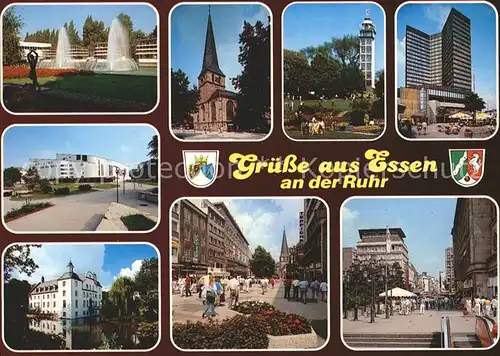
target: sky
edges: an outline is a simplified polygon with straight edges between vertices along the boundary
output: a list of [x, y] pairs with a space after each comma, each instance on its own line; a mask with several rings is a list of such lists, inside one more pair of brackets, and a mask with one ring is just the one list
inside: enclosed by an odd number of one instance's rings
[[385, 69], [385, 49], [384, 12], [379, 6], [369, 3], [338, 4], [332, 3], [317, 4], [313, 3], [309, 4], [297, 4], [289, 6], [284, 13], [283, 18], [283, 49], [298, 51], [310, 46], [316, 46], [332, 40], [332, 38], [342, 37], [345, 35], [359, 35], [359, 31], [367, 10], [369, 10], [376, 30], [375, 49], [375, 64], [376, 70]]
[[116, 5], [76, 5], [71, 4], [65, 5], [15, 5], [16, 13], [20, 15], [25, 25], [21, 31], [22, 39], [27, 32], [33, 33], [38, 30], [51, 29], [59, 29], [67, 22], [73, 21], [78, 31], [81, 39], [83, 28], [83, 24], [88, 15], [92, 16], [93, 20], [103, 21], [106, 27], [109, 27], [113, 18], [118, 16], [122, 12], [130, 16], [134, 25], [134, 30], [141, 30], [146, 33], [152, 32], [157, 23], [157, 16], [155, 11], [151, 6], [143, 5], [129, 5], [116, 3]]
[[26, 280], [31, 283], [40, 282], [42, 275], [46, 281], [58, 278], [67, 271], [67, 266], [70, 260], [74, 266], [74, 273], [83, 274], [89, 271], [97, 274], [98, 280], [103, 287], [103, 291], [109, 290], [115, 279], [120, 276], [125, 276], [133, 278], [140, 269], [143, 260], [158, 256], [156, 249], [148, 244], [102, 244], [98, 243], [86, 244], [77, 244], [56, 243], [52, 244], [44, 244], [39, 248], [31, 248], [33, 261], [40, 267], [30, 276], [16, 272], [13, 273], [13, 277], [22, 280]]
[[208, 199], [212, 202], [218, 202], [223, 201], [235, 219], [250, 245], [250, 249], [252, 253], [259, 244], [271, 253], [276, 262], [279, 261], [283, 231], [285, 229], [289, 248], [299, 242], [299, 212], [304, 210], [304, 200], [299, 198], [289, 199], [250, 199]]
[[400, 8], [397, 17], [398, 60], [397, 65], [397, 86], [402, 87], [405, 83], [405, 37], [406, 25], [409, 25], [429, 34], [433, 34], [441, 31], [444, 24], [452, 7], [454, 7], [470, 19], [471, 23], [471, 44], [472, 68], [475, 75], [475, 90], [478, 94], [488, 105], [488, 109], [493, 109], [497, 107], [497, 100], [496, 79], [498, 75], [496, 69], [497, 60], [496, 54], [498, 50], [496, 46], [496, 15], [494, 10], [489, 4], [476, 4], [442, 3], [440, 4], [408, 4]]
[[445, 249], [453, 246], [451, 233], [455, 212], [457, 198], [387, 198], [379, 199], [360, 198], [350, 200], [344, 204], [342, 212], [342, 247], [354, 247], [359, 240], [359, 229], [386, 228], [394, 228], [398, 227], [402, 229], [406, 236], [405, 242], [408, 248], [410, 261], [416, 268], [419, 273], [426, 272], [430, 275], [439, 278], [438, 271], [445, 271]]
[[[208, 16], [208, 5], [191, 5], [183, 4], [176, 7], [171, 13], [170, 23], [171, 67], [174, 71], [180, 69], [188, 75], [191, 86], [197, 85], [197, 79], [202, 67], [204, 49], [206, 36]], [[239, 35], [243, 28], [244, 20], [254, 25], [258, 20], [267, 25], [270, 14], [265, 6], [257, 5], [227, 5], [211, 5], [211, 16], [220, 70], [226, 75], [226, 89], [234, 91], [230, 78], [234, 78], [241, 73], [242, 68], [238, 61], [239, 49]]]
[[32, 126], [15, 126], [8, 129], [4, 132], [2, 150], [4, 167], [17, 166], [24, 166], [29, 163], [29, 158], [51, 158], [55, 159], [56, 153], [68, 153], [93, 155], [113, 160], [126, 165], [130, 168], [136, 168], [137, 164], [148, 159], [148, 144], [157, 132], [149, 125], [133, 125], [129, 126], [113, 125], [98, 126], [94, 125], [70, 125], [42, 126], [34, 125]]

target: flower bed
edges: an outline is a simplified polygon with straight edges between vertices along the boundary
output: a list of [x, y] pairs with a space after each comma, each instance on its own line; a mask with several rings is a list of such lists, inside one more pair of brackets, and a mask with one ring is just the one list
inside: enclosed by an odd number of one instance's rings
[[366, 125], [362, 126], [354, 126], [352, 130], [354, 132], [373, 133], [379, 133], [383, 130], [382, 129], [380, 126], [376, 125]]
[[[38, 68], [36, 69], [37, 77], [58, 77], [80, 75], [90, 75], [94, 73], [85, 71], [79, 71], [75, 69]], [[19, 67], [11, 66], [3, 66], [3, 79], [17, 79], [28, 78], [29, 74], [30, 68], [26, 66], [17, 66]]]
[[221, 321], [210, 321], [206, 323], [200, 321], [193, 323], [189, 321], [186, 323], [174, 323], [172, 327], [172, 334], [175, 345], [184, 350], [201, 349], [267, 349], [270, 340], [261, 325], [253, 325], [250, 316], [238, 315], [230, 319], [225, 319]]
[[16, 209], [12, 209], [5, 214], [4, 219], [5, 222], [9, 222], [16, 219], [20, 218], [33, 213], [46, 209], [53, 206], [53, 204], [49, 202], [43, 202], [41, 203], [31, 204], [26, 204], [21, 207], [22, 208]]
[[244, 314], [257, 314], [271, 310], [276, 310], [276, 308], [272, 305], [266, 302], [260, 301], [248, 301], [240, 303], [232, 309], [235, 311]]

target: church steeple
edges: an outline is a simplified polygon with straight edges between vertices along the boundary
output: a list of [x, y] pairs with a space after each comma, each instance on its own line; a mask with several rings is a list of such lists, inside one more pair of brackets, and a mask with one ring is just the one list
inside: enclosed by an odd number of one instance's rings
[[209, 5], [209, 10], [207, 27], [204, 53], [202, 69], [199, 77], [201, 77], [205, 72], [209, 71], [217, 74], [221, 76], [225, 77], [219, 66], [216, 48], [211, 15], [210, 8]]
[[285, 232], [285, 228], [283, 228], [282, 244], [281, 247], [280, 260], [283, 261], [285, 257], [287, 259], [289, 256], [289, 251], [288, 247], [286, 234]]

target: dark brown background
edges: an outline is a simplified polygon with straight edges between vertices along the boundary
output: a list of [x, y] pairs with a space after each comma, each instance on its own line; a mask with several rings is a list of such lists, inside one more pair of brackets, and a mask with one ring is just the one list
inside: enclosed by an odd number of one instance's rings
[[[394, 16], [397, 8], [403, 1], [379, 0], [386, 12], [386, 75], [387, 129], [382, 138], [373, 142], [292, 142], [282, 132], [281, 43], [281, 17], [283, 9], [294, 1], [280, 0], [263, 0], [272, 10], [273, 39], [274, 103], [274, 128], [270, 137], [259, 143], [221, 143], [179, 142], [171, 136], [168, 126], [168, 71], [168, 22], [170, 9], [179, 2], [163, 0], [149, 2], [156, 7], [160, 15], [160, 104], [153, 113], [146, 115], [135, 115], [29, 116], [25, 115], [13, 116], [1, 109], [0, 127], [2, 131], [8, 126], [15, 123], [150, 123], [159, 130], [161, 137], [161, 160], [175, 165], [182, 161], [182, 149], [220, 150], [219, 161], [227, 167], [228, 156], [233, 152], [253, 153], [267, 158], [281, 156], [293, 153], [308, 160], [318, 157], [317, 162], [325, 160], [351, 161], [359, 157], [364, 161], [363, 154], [369, 148], [388, 149], [395, 160], [422, 160], [425, 156], [440, 163], [440, 169], [449, 177], [449, 167], [448, 148], [486, 148], [486, 168], [484, 176], [480, 184], [470, 189], [460, 187], [450, 179], [430, 175], [427, 179], [404, 179], [390, 180], [385, 189], [346, 189], [281, 191], [278, 185], [283, 176], [263, 174], [256, 175], [245, 181], [241, 181], [225, 176], [206, 189], [193, 188], [184, 178], [163, 179], [161, 183], [161, 224], [154, 232], [147, 234], [121, 235], [99, 234], [35, 235], [17, 235], [9, 232], [1, 225], [0, 230], [0, 251], [12, 242], [79, 242], [148, 241], [158, 246], [162, 257], [161, 275], [162, 281], [162, 294], [161, 343], [147, 355], [178, 355], [182, 353], [173, 346], [170, 339], [170, 312], [169, 207], [176, 198], [194, 196], [304, 196], [317, 195], [326, 200], [329, 205], [331, 214], [331, 276], [330, 280], [331, 324], [331, 335], [328, 345], [319, 353], [341, 352], [342, 355], [355, 353], [344, 346], [340, 338], [341, 313], [340, 308], [340, 225], [339, 212], [341, 204], [346, 198], [357, 195], [487, 195], [498, 199], [499, 165], [495, 162], [498, 156], [498, 135], [487, 141], [463, 142], [408, 142], [401, 138], [395, 131]], [[394, 354], [413, 353], [429, 353], [433, 351], [395, 351]], [[1, 355], [14, 355], [2, 345]], [[304, 27], [314, 26], [314, 23], [304, 23]], [[472, 355], [472, 351], [465, 351], [460, 354]], [[8, 1], [2, 1], [2, 8], [7, 5]], [[383, 353], [366, 351], [358, 353]], [[89, 352], [75, 352], [83, 355]], [[258, 351], [247, 354], [257, 355]]]

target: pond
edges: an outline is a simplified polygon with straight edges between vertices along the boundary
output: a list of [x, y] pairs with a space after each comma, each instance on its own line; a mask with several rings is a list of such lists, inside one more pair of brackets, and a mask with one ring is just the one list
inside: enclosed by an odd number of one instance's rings
[[103, 349], [121, 349], [125, 350], [136, 349], [149, 349], [156, 345], [157, 340], [150, 337], [140, 337], [137, 333], [137, 323], [126, 321], [103, 322], [97, 318], [48, 320], [44, 319], [25, 318], [22, 322], [5, 322], [5, 341], [9, 347], [15, 350], [50, 350], [59, 349], [80, 350]]

